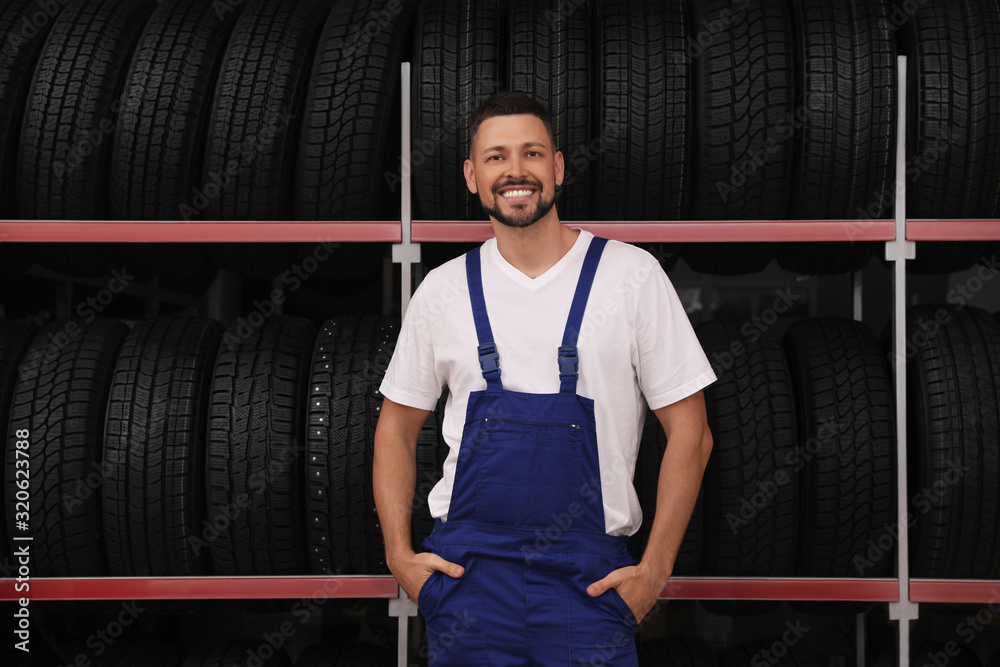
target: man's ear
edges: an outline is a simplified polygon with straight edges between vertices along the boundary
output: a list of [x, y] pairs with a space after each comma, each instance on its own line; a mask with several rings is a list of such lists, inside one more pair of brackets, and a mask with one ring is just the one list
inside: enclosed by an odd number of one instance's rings
[[561, 151], [557, 151], [554, 156], [555, 176], [555, 182], [557, 186], [561, 186], [564, 180], [564, 172], [565, 166], [564, 161], [564, 157]]
[[471, 193], [478, 194], [478, 187], [476, 182], [473, 164], [470, 159], [466, 159], [464, 163], [464, 175], [466, 180], [467, 186]]

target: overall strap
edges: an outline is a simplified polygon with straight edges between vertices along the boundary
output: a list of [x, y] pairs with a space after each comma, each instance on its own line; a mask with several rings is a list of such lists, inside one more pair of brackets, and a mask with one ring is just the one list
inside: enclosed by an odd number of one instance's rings
[[500, 378], [499, 357], [496, 348], [486, 308], [482, 284], [480, 246], [471, 250], [466, 253], [466, 264], [467, 280], [479, 345], [478, 349], [479, 359], [483, 376], [487, 380], [487, 392], [498, 392], [502, 390], [502, 386]]
[[602, 253], [609, 239], [594, 236], [590, 244], [583, 265], [567, 321], [562, 343], [558, 351], [558, 360], [561, 380], [560, 393], [576, 393], [579, 366], [576, 346], [588, 298]]

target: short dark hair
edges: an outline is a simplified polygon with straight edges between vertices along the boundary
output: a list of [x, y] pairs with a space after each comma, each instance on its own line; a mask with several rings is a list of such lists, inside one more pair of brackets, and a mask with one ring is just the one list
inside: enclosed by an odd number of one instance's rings
[[474, 110], [470, 119], [470, 154], [474, 145], [479, 128], [483, 121], [489, 118], [498, 116], [526, 114], [535, 116], [542, 120], [552, 143], [554, 147], [550, 113], [544, 106], [532, 98], [520, 93], [505, 91], [501, 91], [490, 96]]

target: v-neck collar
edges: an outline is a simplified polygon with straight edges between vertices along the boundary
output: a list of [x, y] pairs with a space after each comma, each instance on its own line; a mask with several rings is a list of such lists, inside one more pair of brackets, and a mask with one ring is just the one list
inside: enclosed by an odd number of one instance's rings
[[531, 278], [508, 262], [499, 251], [496, 238], [492, 238], [488, 244], [488, 250], [498, 268], [519, 285], [530, 290], [536, 290], [546, 285], [556, 278], [568, 266], [582, 259], [593, 236], [591, 232], [577, 228], [570, 228], [581, 231], [573, 245], [556, 263], [536, 278]]

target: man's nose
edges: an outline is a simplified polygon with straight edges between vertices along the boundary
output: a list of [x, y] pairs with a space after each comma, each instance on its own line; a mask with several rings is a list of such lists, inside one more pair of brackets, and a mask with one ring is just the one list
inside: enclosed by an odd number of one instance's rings
[[507, 162], [506, 176], [513, 179], [518, 179], [523, 177], [526, 173], [520, 158], [516, 156], [512, 156]]

